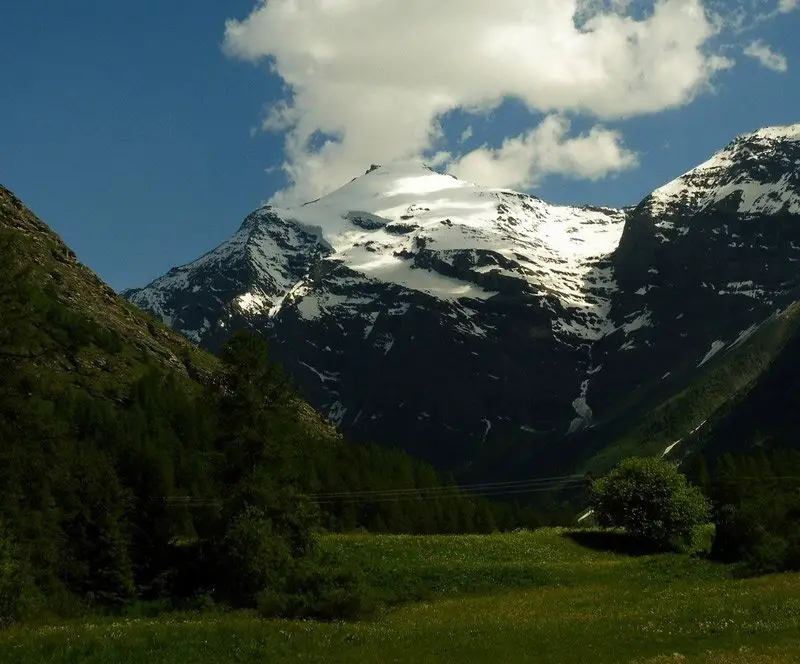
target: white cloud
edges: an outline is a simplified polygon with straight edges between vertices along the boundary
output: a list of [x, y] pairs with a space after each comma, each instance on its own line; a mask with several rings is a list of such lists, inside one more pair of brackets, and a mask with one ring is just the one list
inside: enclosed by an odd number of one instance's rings
[[473, 127], [470, 125], [463, 131], [460, 137], [460, 143], [463, 143], [468, 140], [473, 136]]
[[636, 156], [621, 145], [621, 134], [596, 125], [586, 134], [569, 139], [570, 122], [561, 116], [550, 115], [539, 126], [525, 134], [505, 140], [500, 148], [495, 150], [484, 147], [469, 153], [451, 165], [448, 170], [458, 177], [489, 186], [516, 188], [531, 188], [546, 174], [563, 174], [595, 180], [603, 177], [610, 173], [633, 167], [637, 164]]
[[769, 45], [760, 40], [754, 40], [743, 50], [744, 54], [759, 61], [761, 65], [774, 71], [782, 73], [788, 71], [788, 63], [787, 58], [783, 55], [773, 51]]
[[[459, 157], [457, 169], [495, 169], [497, 174], [486, 173], [486, 180], [510, 180], [505, 170], [511, 159], [529, 176], [547, 171], [596, 178], [631, 164], [615, 133], [598, 127], [586, 137], [568, 138], [562, 115], [580, 113], [607, 121], [682, 106], [709, 87], [715, 74], [733, 63], [709, 51], [709, 41], [719, 32], [719, 22], [697, 0], [493, 0], [490, 8], [480, 0], [262, 0], [246, 19], [227, 21], [224, 46], [229, 55], [252, 61], [266, 60], [293, 94], [269, 112], [264, 128], [287, 131], [284, 169], [293, 185], [275, 198], [282, 205], [315, 198], [364, 170], [365, 165], [418, 156], [436, 149], [442, 136], [439, 119], [448, 111], [486, 112], [511, 97], [522, 101], [533, 113], [558, 115], [494, 152], [482, 150]], [[319, 131], [338, 138], [312, 150], [309, 140]], [[545, 160], [539, 147], [548, 135], [556, 156]]]
[[[741, 12], [748, 21], [746, 29], [751, 29], [779, 17], [783, 14], [792, 12], [800, 7], [800, 0], [777, 0], [776, 5], [774, 0], [737, 0], [741, 3], [746, 3]], [[769, 11], [763, 11], [763, 7], [759, 6], [768, 3], [772, 6]], [[758, 10], [754, 12], [748, 10], [753, 8], [754, 3]], [[715, 2], [725, 1], [729, 2], [732, 0], [708, 0]]]

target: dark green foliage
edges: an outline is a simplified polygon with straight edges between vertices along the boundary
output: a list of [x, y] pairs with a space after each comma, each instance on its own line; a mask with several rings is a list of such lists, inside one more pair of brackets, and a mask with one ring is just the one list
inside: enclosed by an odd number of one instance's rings
[[800, 452], [775, 450], [754, 455], [733, 456], [727, 453], [717, 460], [710, 474], [707, 470], [708, 465], [704, 458], [695, 459], [691, 467], [714, 504], [716, 531], [712, 552], [713, 557], [726, 562], [739, 563], [743, 572], [752, 574], [796, 570], [800, 570]]
[[604, 526], [622, 527], [638, 541], [659, 549], [680, 548], [691, 546], [696, 528], [706, 522], [709, 516], [708, 504], [700, 489], [688, 483], [686, 477], [678, 471], [674, 464], [659, 458], [627, 458], [605, 477], [594, 482], [591, 489], [591, 503], [600, 524]]
[[121, 605], [134, 596], [133, 574], [129, 552], [129, 539], [126, 530], [129, 507], [129, 492], [121, 486], [111, 464], [100, 458], [77, 454], [68, 479], [60, 489], [62, 493], [61, 528], [65, 542], [66, 563], [62, 569], [62, 576], [70, 587], [78, 590], [80, 594], [105, 605]]
[[365, 616], [375, 608], [370, 591], [366, 585], [362, 574], [352, 568], [347, 568], [330, 553], [317, 551], [313, 555], [294, 562], [279, 584], [265, 587], [255, 598], [260, 615], [269, 618], [280, 616], [295, 618], [340, 619], [352, 619]]
[[36, 588], [27, 568], [20, 557], [18, 548], [0, 521], [0, 627], [15, 621], [25, 618], [34, 608], [38, 598]]
[[227, 593], [237, 604], [253, 606], [259, 593], [266, 592], [279, 593], [285, 579], [292, 565], [293, 553], [289, 538], [284, 536], [268, 517], [259, 509], [250, 507], [233, 519], [229, 526], [222, 544], [222, 561], [228, 583]]

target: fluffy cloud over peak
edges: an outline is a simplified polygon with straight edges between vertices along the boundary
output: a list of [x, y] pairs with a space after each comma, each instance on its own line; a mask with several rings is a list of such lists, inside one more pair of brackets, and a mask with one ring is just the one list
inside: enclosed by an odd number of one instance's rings
[[762, 66], [777, 72], [783, 73], [788, 71], [788, 59], [783, 55], [773, 51], [769, 45], [760, 40], [754, 40], [743, 50], [744, 54], [759, 61]]
[[620, 133], [595, 126], [585, 135], [569, 138], [570, 122], [564, 118], [551, 114], [539, 126], [525, 134], [505, 140], [500, 149], [479, 148], [469, 153], [450, 165], [449, 171], [460, 178], [491, 186], [528, 189], [534, 186], [541, 177], [548, 174], [560, 174], [591, 179], [598, 179], [611, 173], [635, 166], [637, 162], [636, 156], [621, 145]]
[[482, 148], [454, 159], [451, 170], [483, 182], [526, 187], [548, 172], [594, 178], [632, 166], [636, 159], [621, 146], [619, 134], [597, 126], [584, 136], [571, 137], [563, 113], [582, 114], [607, 121], [682, 106], [708, 87], [715, 73], [733, 63], [709, 50], [709, 41], [720, 29], [699, 0], [493, 0], [492, 4], [470, 0], [262, 0], [246, 19], [227, 21], [224, 46], [230, 55], [252, 61], [268, 60], [273, 72], [289, 86], [292, 96], [274, 107], [264, 122], [265, 128], [287, 131], [284, 168], [292, 184], [275, 202], [292, 203], [319, 196], [364, 170], [365, 165], [418, 156], [443, 149], [441, 119], [449, 111], [486, 112], [509, 98], [520, 99], [532, 113], [547, 115], [540, 125], [508, 139], [498, 151]]

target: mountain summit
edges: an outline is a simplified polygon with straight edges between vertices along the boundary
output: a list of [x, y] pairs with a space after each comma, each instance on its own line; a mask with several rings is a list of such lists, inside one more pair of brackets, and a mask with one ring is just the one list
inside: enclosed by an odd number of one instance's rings
[[125, 296], [203, 346], [216, 350], [234, 329], [256, 328], [271, 336], [273, 353], [285, 364], [310, 403], [356, 437], [397, 444], [450, 469], [492, 463], [508, 450], [524, 450], [531, 463], [549, 467], [553, 458], [580, 454], [552, 444], [613, 420], [627, 407], [686, 379], [717, 354], [739, 342], [767, 318], [799, 297], [795, 263], [800, 257], [800, 125], [763, 129], [740, 137], [703, 164], [653, 192], [635, 207], [622, 209], [552, 205], [534, 196], [467, 183], [413, 161], [377, 166], [327, 196], [290, 210], [267, 206], [252, 212], [231, 239], [191, 264], [174, 269], [144, 288], [128, 291]]

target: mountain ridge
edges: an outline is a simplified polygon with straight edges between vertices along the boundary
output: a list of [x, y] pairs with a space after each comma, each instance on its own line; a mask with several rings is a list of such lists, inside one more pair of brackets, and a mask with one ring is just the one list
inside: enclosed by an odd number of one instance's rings
[[[276, 353], [314, 407], [357, 437], [395, 443], [450, 469], [469, 469], [486, 445], [515, 448], [547, 446], [609, 417], [628, 394], [646, 394], [653, 382], [691, 373], [776, 311], [800, 296], [791, 268], [799, 242], [800, 186], [795, 165], [800, 162], [800, 124], [742, 134], [702, 164], [654, 191], [637, 205], [623, 209], [552, 205], [531, 195], [467, 183], [414, 162], [375, 167], [328, 195], [291, 210], [265, 206], [252, 213], [229, 242], [143, 288], [125, 292], [127, 297], [212, 351], [234, 329], [256, 329], [269, 335]], [[419, 380], [439, 394], [420, 395]], [[759, 267], [767, 259], [766, 277]]]

